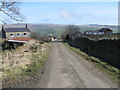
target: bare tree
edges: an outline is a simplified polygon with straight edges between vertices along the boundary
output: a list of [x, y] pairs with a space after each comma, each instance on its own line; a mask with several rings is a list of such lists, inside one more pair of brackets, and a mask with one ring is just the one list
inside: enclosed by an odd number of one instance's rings
[[65, 32], [63, 32], [61, 37], [65, 39], [66, 38], [73, 38], [73, 35], [79, 32], [80, 28], [78, 26], [74, 25], [67, 25], [65, 29]]
[[[22, 21], [26, 18], [22, 15], [21, 16], [19, 5], [20, 2], [18, 2], [14, 0], [0, 0], [0, 14], [1, 12], [3, 16], [4, 15], [17, 22], [24, 22]], [[5, 24], [6, 22], [2, 19], [0, 19], [1, 22]]]
[[80, 29], [78, 26], [74, 25], [67, 25], [66, 27], [66, 31], [71, 35], [72, 35], [78, 32]]
[[40, 41], [44, 38], [43, 37], [40, 33], [35, 32], [31, 32], [31, 38], [33, 38]]

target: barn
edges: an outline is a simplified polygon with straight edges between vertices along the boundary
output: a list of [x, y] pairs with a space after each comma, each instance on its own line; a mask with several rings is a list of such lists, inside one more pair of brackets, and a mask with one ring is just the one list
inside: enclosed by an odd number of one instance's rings
[[89, 31], [85, 31], [84, 34], [85, 35], [104, 35], [104, 32], [100, 32], [97, 30], [93, 30]]
[[109, 35], [113, 34], [113, 31], [111, 29], [107, 28], [103, 28], [98, 31], [100, 32], [104, 32], [105, 35]]

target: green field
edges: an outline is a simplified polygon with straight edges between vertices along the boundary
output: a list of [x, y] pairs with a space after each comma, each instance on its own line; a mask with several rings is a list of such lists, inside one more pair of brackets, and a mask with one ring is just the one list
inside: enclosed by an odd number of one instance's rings
[[[31, 25], [30, 28], [31, 31], [39, 33], [42, 35], [52, 35], [56, 37], [60, 37], [63, 32], [65, 31], [65, 26], [67, 25], [62, 25], [56, 24], [58, 25], [54, 24], [50, 24], [44, 25], [45, 24], [41, 25]], [[118, 28], [119, 27], [115, 26], [110, 25], [112, 26], [108, 25], [79, 25], [80, 30], [79, 31], [83, 33], [85, 32], [83, 31], [90, 30], [100, 30], [102, 28], [109, 28], [114, 31], [113, 32], [113, 33], [117, 33], [118, 32]]]
[[[42, 36], [54, 36], [60, 38], [62, 33], [65, 31], [65, 26], [67, 25], [61, 24], [28, 24], [28, 28], [33, 32], [35, 32], [41, 35]], [[114, 33], [117, 33], [118, 31], [118, 29], [117, 25], [101, 25], [92, 24], [88, 25], [76, 25], [79, 26], [80, 30], [79, 31], [83, 33], [84, 31], [89, 30], [100, 30], [102, 28], [108, 28], [112, 29]], [[17, 27], [15, 26], [20, 27], [24, 27], [24, 24], [15, 24], [11, 25], [7, 25], [4, 27], [15, 27], [13, 26]], [[2, 36], [0, 31], [0, 38]]]

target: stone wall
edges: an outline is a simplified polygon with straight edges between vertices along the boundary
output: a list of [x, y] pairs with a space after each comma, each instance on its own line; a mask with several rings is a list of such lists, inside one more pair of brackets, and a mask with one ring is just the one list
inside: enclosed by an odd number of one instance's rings
[[113, 40], [108, 39], [100, 40], [97, 41], [91, 40], [87, 38], [77, 38], [73, 41], [68, 43], [72, 46], [78, 48], [82, 51], [88, 54], [89, 55], [96, 57], [103, 61], [108, 63], [109, 64], [114, 66], [115, 67], [120, 68], [119, 65], [120, 56], [119, 58], [120, 51], [119, 48], [120, 50], [120, 39], [116, 40], [115, 39]]

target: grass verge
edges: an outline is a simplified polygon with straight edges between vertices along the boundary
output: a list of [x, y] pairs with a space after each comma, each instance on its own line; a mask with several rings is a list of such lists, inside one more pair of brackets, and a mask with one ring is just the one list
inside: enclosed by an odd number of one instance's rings
[[22, 69], [22, 73], [20, 74], [25, 75], [37, 75], [38, 74], [40, 70], [42, 70], [45, 64], [48, 59], [50, 48], [51, 45], [49, 44], [47, 44], [46, 51], [45, 52], [41, 54], [42, 53], [34, 54], [34, 52], [30, 58], [30, 60], [33, 62], [31, 64], [27, 66], [27, 69], [21, 68]]
[[[23, 57], [26, 57], [22, 59], [26, 60], [28, 59], [29, 62], [31, 62], [22, 66], [16, 67], [9, 67], [11, 68], [5, 67], [8, 69], [2, 69], [3, 73], [4, 71], [4, 76], [2, 77], [2, 81], [3, 87], [8, 87], [12, 86], [16, 83], [20, 83], [24, 81], [26, 81], [37, 78], [39, 72], [40, 74], [43, 70], [45, 64], [48, 59], [49, 53], [51, 46], [51, 44], [49, 43], [44, 43], [46, 44], [42, 45], [42, 48], [40, 44], [40, 47], [39, 45], [37, 51], [35, 52], [30, 51], [32, 52], [26, 52], [27, 54], [26, 56], [24, 52], [23, 55]], [[20, 59], [21, 61], [21, 58], [17, 57]]]
[[83, 52], [78, 49], [75, 48], [70, 46], [69, 44], [65, 43], [63, 44], [65, 45], [74, 51], [79, 54], [84, 58], [87, 60], [91, 61], [91, 63], [92, 61], [95, 66], [96, 67], [103, 73], [107, 75], [114, 81], [119, 85], [120, 85], [119, 74], [120, 74], [120, 70], [112, 66], [107, 64], [108, 63], [103, 62], [97, 58], [96, 58], [92, 56], [90, 56]]

